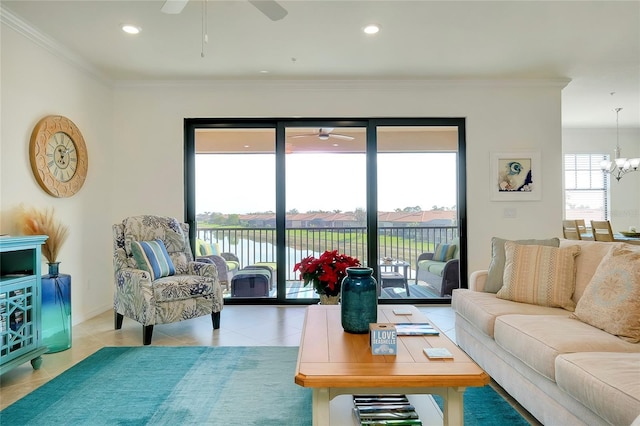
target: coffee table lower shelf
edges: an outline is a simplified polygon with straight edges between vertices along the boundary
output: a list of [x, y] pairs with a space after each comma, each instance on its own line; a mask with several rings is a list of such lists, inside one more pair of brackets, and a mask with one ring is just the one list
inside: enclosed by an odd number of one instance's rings
[[[353, 404], [352, 395], [357, 394], [405, 394], [414, 404], [421, 419], [432, 417], [432, 407], [425, 405], [429, 402], [436, 403], [430, 395], [438, 395], [444, 398], [444, 413], [437, 410], [440, 414], [440, 424], [449, 425], [460, 425], [464, 424], [463, 411], [463, 394], [467, 387], [444, 388], [440, 387], [434, 388], [369, 388], [360, 387], [356, 388], [314, 388], [312, 405], [313, 413], [313, 425], [340, 425], [357, 424], [352, 413]], [[334, 420], [334, 416], [340, 416], [345, 412], [344, 400], [348, 401], [349, 408], [345, 411], [351, 414], [351, 422]], [[433, 424], [423, 420], [423, 424], [428, 425]], [[334, 406], [338, 404], [339, 408]]]
[[[409, 395], [407, 396], [411, 404], [415, 407], [420, 419], [425, 426], [438, 426], [443, 425], [443, 414], [439, 407], [431, 395]], [[331, 400], [330, 405], [330, 424], [343, 426], [354, 425], [359, 425], [359, 424], [353, 413], [353, 402], [352, 395], [340, 395]]]

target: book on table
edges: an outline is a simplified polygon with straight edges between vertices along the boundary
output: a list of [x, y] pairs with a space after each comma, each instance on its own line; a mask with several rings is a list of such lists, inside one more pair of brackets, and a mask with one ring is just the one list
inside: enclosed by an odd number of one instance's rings
[[409, 401], [406, 395], [353, 395], [354, 407], [354, 414], [360, 425], [372, 426], [377, 425], [422, 425], [414, 406]]

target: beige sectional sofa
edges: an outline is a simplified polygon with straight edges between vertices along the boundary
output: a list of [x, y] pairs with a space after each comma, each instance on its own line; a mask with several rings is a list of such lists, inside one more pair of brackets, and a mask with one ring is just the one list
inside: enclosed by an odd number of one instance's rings
[[[576, 313], [569, 309], [506, 300], [484, 290], [488, 275], [488, 271], [475, 271], [470, 278], [469, 289], [458, 289], [453, 292], [452, 306], [456, 314], [456, 338], [458, 345], [470, 355], [499, 384], [544, 425], [623, 425], [640, 424], [640, 343], [632, 343], [635, 339], [610, 333], [575, 317], [579, 312], [585, 317], [600, 310], [585, 305], [604, 285], [596, 286], [595, 281], [616, 282], [624, 288], [616, 297], [631, 298], [637, 303], [640, 296], [640, 247], [627, 244], [561, 240], [557, 250], [566, 250], [579, 245], [578, 255], [574, 257], [575, 275], [575, 288], [572, 292], [570, 305], [577, 304]], [[634, 312], [627, 312], [630, 305], [625, 302], [620, 309], [614, 306], [618, 301], [614, 296], [609, 307], [614, 309], [612, 317], [615, 321], [621, 316], [631, 320], [631, 333], [640, 332], [638, 303]], [[614, 249], [616, 255], [626, 250], [627, 275], [605, 276], [604, 268], [611, 264], [603, 258], [610, 260]], [[505, 281], [507, 269], [513, 270], [514, 264], [505, 266]], [[586, 290], [589, 296], [580, 304]], [[593, 278], [594, 285], [588, 288]]]

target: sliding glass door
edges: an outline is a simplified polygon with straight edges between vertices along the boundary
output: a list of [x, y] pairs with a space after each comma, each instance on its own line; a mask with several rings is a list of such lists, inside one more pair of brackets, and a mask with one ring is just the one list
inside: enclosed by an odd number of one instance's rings
[[[293, 266], [307, 255], [317, 256], [326, 250], [336, 250], [357, 258], [365, 265], [372, 267], [379, 284], [380, 303], [449, 303], [451, 289], [466, 285], [464, 123], [463, 119], [391, 119], [185, 119], [185, 219], [191, 226], [192, 241], [203, 240], [212, 245], [225, 260], [229, 269], [224, 287], [227, 303], [312, 303], [318, 299], [311, 287], [304, 287]], [[444, 279], [437, 267], [430, 271], [425, 262], [440, 246], [457, 246], [450, 254], [458, 260], [449, 265], [449, 279]]]
[[339, 252], [359, 259], [363, 264], [367, 264], [366, 237], [367, 174], [366, 153], [366, 129], [361, 127], [338, 128], [330, 127], [287, 127], [285, 134], [286, 182], [285, 245], [291, 254], [287, 258], [287, 299], [307, 299], [316, 297], [311, 285], [305, 287], [292, 270], [295, 264], [308, 256], [318, 257], [326, 250]]

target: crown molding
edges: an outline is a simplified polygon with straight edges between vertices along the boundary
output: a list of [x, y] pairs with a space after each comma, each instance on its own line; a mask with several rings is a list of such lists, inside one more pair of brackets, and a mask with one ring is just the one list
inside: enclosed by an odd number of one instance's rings
[[113, 81], [106, 75], [82, 57], [41, 31], [31, 24], [24, 20], [0, 2], [0, 23], [12, 29], [37, 45], [41, 47], [55, 56], [62, 59], [82, 71], [108, 85], [112, 85]]
[[421, 88], [462, 87], [473, 88], [473, 87], [484, 88], [515, 87], [527, 88], [534, 87], [543, 87], [564, 88], [572, 80], [563, 78], [553, 79], [430, 79], [374, 80], [350, 79], [326, 80], [199, 80], [122, 80], [114, 81], [114, 86], [122, 88], [143, 87], [162, 87], [167, 88], [178, 87], [206, 87], [222, 89], [279, 89], [307, 91], [322, 91], [334, 89], [339, 90], [374, 90], [378, 91], [391, 90], [413, 90]]

